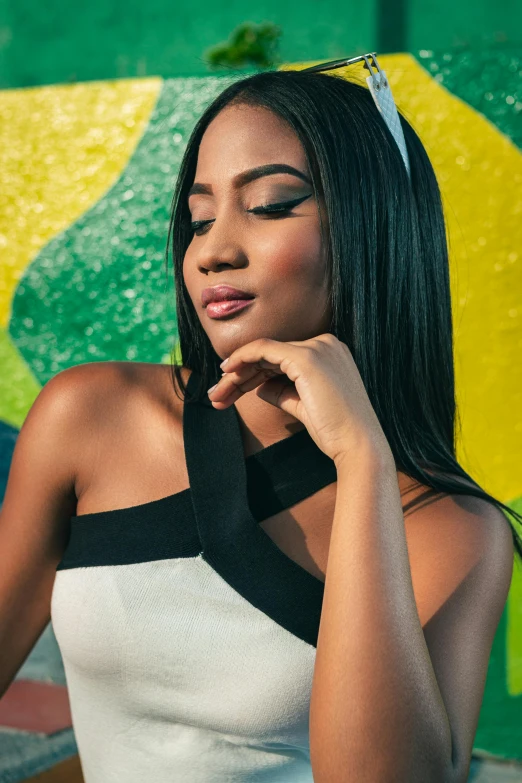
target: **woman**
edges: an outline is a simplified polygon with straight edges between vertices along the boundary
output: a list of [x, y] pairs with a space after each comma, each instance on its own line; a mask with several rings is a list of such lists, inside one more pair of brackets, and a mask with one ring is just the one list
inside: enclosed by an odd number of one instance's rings
[[301, 781], [334, 783], [399, 780], [451, 783], [466, 781], [492, 641], [509, 591], [515, 546], [522, 548], [500, 507], [515, 514], [482, 490], [457, 463], [453, 446], [455, 409], [448, 260], [442, 209], [434, 172], [414, 130], [401, 118], [411, 164], [411, 183], [396, 144], [366, 89], [336, 76], [295, 71], [259, 73], [233, 83], [205, 110], [188, 143], [175, 190], [171, 226], [182, 368], [123, 362], [93, 363], [61, 371], [42, 389], [19, 434], [2, 513], [1, 643], [7, 651], [0, 676], [5, 690], [51, 616], [65, 665], [75, 731], [86, 783], [112, 781]]

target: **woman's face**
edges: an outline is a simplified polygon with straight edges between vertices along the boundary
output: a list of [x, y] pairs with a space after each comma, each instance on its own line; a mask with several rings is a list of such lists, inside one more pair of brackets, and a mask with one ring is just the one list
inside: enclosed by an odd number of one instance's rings
[[[209, 221], [196, 229], [183, 261], [184, 281], [202, 325], [218, 355], [224, 358], [237, 348], [260, 337], [266, 337], [280, 341], [306, 340], [330, 330], [331, 309], [328, 303], [326, 254], [321, 242], [319, 210], [324, 208], [315, 201], [304, 150], [296, 134], [281, 118], [265, 108], [237, 105], [224, 108], [205, 130], [199, 149], [196, 174], [189, 202], [192, 222]], [[255, 296], [245, 308], [218, 319], [212, 318], [202, 302], [202, 289], [224, 284], [229, 285]], [[304, 176], [280, 171], [241, 182], [240, 177], [251, 170], [268, 164], [282, 164], [295, 169]], [[258, 207], [298, 201], [284, 213], [256, 214]], [[323, 210], [323, 218], [326, 229], [326, 216]]]

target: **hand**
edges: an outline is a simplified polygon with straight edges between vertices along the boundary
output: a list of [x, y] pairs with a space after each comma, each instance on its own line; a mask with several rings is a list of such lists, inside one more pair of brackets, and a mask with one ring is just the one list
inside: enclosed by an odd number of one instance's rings
[[360, 450], [369, 448], [375, 453], [393, 458], [389, 445], [370, 401], [351, 353], [346, 344], [340, 341], [329, 332], [307, 340], [282, 342], [267, 338], [257, 339], [235, 350], [222, 367], [226, 372], [208, 396], [219, 411], [236, 402], [241, 395], [258, 387], [256, 393], [258, 397], [288, 413], [303, 423], [317, 446], [339, 466], [347, 458], [356, 459]]

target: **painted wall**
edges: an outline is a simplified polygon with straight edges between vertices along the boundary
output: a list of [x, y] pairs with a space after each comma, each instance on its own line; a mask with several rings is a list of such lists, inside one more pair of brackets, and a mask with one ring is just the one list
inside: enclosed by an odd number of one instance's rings
[[[60, 370], [83, 362], [113, 360], [166, 362], [177, 343], [172, 281], [166, 279], [163, 260], [171, 195], [186, 140], [198, 116], [230, 76], [183, 78], [147, 77], [1, 91], [0, 97], [0, 501], [17, 433], [42, 385]], [[438, 51], [386, 55], [379, 59], [386, 70], [399, 108], [416, 128], [430, 155], [442, 190], [450, 238], [452, 287], [454, 305], [457, 394], [463, 424], [458, 456], [465, 468], [490, 492], [522, 512], [522, 417], [520, 348], [522, 343], [522, 265], [520, 215], [522, 211], [522, 95], [520, 91], [522, 49], [500, 52], [494, 48], [472, 54]], [[515, 568], [510, 594], [494, 643], [475, 748], [504, 757], [522, 758], [522, 573]]]
[[279, 48], [284, 62], [318, 59], [335, 59], [368, 51], [387, 52], [466, 48], [479, 52], [486, 46], [500, 51], [522, 44], [522, 3], [518, 0], [475, 0], [460, 0], [371, 0], [352, 4], [344, 0], [302, 0], [297, 4], [275, 0], [259, 0], [254, 8], [240, 0], [217, 3], [212, 0], [166, 2], [162, 0], [124, 0], [78, 0], [74, 3], [63, 0], [48, 0], [44, 4], [32, 0], [0, 0], [0, 88], [17, 87], [125, 77], [202, 75], [209, 72], [203, 54], [209, 47], [226, 40], [233, 29], [245, 20], [257, 23], [268, 21], [281, 26], [283, 33]]

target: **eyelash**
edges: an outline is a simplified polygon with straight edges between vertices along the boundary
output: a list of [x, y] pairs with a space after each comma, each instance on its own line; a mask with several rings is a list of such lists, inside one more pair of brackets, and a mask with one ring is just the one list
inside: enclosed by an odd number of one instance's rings
[[[250, 212], [254, 214], [275, 214], [282, 217], [292, 211], [291, 210], [313, 194], [308, 194], [308, 195], [291, 201], [265, 205], [248, 210]], [[206, 225], [212, 222], [210, 219], [206, 221], [196, 221], [191, 223], [191, 229], [196, 236], [201, 236], [197, 232]]]

